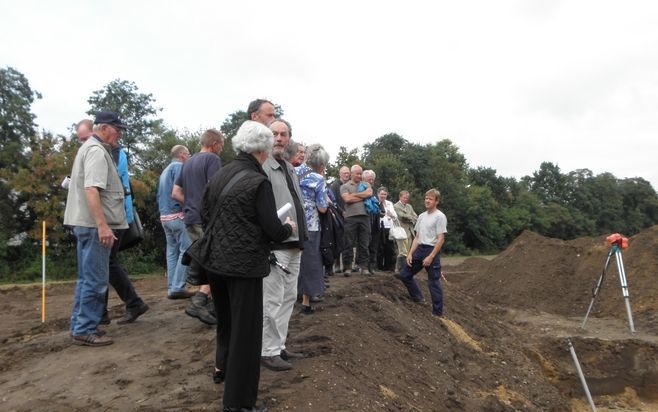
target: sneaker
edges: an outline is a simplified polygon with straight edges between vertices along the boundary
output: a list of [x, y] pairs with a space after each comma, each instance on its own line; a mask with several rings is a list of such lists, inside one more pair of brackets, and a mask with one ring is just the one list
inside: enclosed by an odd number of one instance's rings
[[289, 370], [293, 368], [292, 364], [282, 359], [280, 355], [274, 356], [261, 356], [261, 365], [273, 371], [282, 371]]
[[281, 351], [280, 357], [285, 361], [289, 361], [292, 359], [300, 359], [305, 358], [305, 355], [301, 353], [296, 352], [292, 352], [285, 349]]
[[76, 345], [85, 346], [97, 347], [98, 346], [105, 346], [113, 344], [113, 340], [108, 336], [99, 336], [96, 332], [91, 334], [85, 335], [72, 336], [72, 343]]
[[309, 299], [311, 303], [316, 303], [323, 302], [324, 300], [324, 298], [320, 295], [314, 295]]
[[142, 303], [138, 308], [128, 309], [123, 317], [117, 321], [117, 324], [121, 325], [135, 322], [137, 319], [139, 317], [147, 311], [148, 311], [149, 307], [146, 303]]
[[[208, 308], [207, 298], [203, 297], [203, 299], [201, 299], [198, 294], [191, 298], [189, 303], [185, 310], [186, 314], [192, 317], [198, 318], [202, 322], [208, 325], [216, 325], [217, 323], [216, 317], [211, 314]], [[204, 302], [201, 304], [202, 300]]]
[[354, 273], [360, 273], [362, 272], [360, 267], [358, 266], [354, 266], [356, 267], [352, 268], [351, 272]]

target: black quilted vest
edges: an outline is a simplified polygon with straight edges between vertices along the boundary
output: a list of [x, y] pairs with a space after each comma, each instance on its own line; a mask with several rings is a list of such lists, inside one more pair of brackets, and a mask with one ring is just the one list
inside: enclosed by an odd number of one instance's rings
[[[249, 277], [264, 277], [268, 275], [270, 267], [268, 260], [270, 249], [270, 243], [258, 223], [256, 204], [256, 196], [258, 188], [268, 178], [257, 161], [250, 155], [240, 153], [237, 158], [215, 174], [208, 184], [202, 203], [202, 215], [205, 226], [212, 220], [213, 213], [219, 213], [212, 226], [204, 228], [204, 241], [200, 241], [200, 247], [194, 253], [204, 268], [210, 272], [209, 276], [216, 274], [226, 276]], [[223, 198], [219, 199], [220, 194], [225, 186], [235, 174], [244, 169], [250, 171], [235, 184]]]

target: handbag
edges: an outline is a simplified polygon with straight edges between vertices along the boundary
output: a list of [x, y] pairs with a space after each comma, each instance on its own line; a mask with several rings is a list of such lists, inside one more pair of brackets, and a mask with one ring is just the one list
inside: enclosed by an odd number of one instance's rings
[[134, 218], [132, 223], [130, 223], [128, 229], [126, 229], [121, 240], [119, 247], [120, 251], [131, 248], [141, 242], [144, 238], [144, 233], [140, 218], [138, 214], [136, 209], [133, 209], [133, 216]]
[[[193, 276], [202, 276], [201, 280], [190, 279], [190, 274], [188, 270], [188, 277], [187, 282], [193, 285], [207, 284], [207, 280], [202, 280], [205, 278], [205, 274], [200, 272], [203, 267], [202, 263], [195, 260], [190, 252], [192, 250], [201, 248], [201, 255], [205, 257], [208, 255], [208, 249], [210, 245], [209, 236], [212, 236], [204, 229], [204, 235], [199, 239], [193, 241], [184, 253], [181, 259], [181, 264], [193, 268], [194, 271], [198, 271], [200, 273]], [[218, 198], [218, 203], [221, 203], [231, 188], [241, 179], [247, 174], [248, 170], [241, 170], [233, 176], [223, 189]], [[218, 205], [214, 213], [205, 229], [212, 228], [220, 212], [220, 208]], [[199, 281], [203, 283], [195, 283]]]
[[390, 229], [389, 234], [389, 239], [394, 240], [406, 240], [407, 238], [407, 234], [405, 230], [400, 224], [397, 219], [393, 219], [393, 225]]

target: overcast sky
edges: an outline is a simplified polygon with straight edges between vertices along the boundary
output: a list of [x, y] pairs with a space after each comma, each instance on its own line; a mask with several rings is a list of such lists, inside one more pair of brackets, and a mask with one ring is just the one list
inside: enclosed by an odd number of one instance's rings
[[219, 126], [229, 113], [245, 108], [253, 98], [267, 98], [282, 106], [297, 138], [306, 143], [322, 143], [334, 157], [341, 145], [352, 150], [388, 132], [397, 132], [411, 142], [430, 143], [447, 138], [457, 145], [471, 166], [494, 167], [500, 175], [519, 177], [535, 172], [543, 160], [558, 164], [563, 173], [589, 167], [596, 174], [608, 171], [619, 177], [644, 177], [658, 188], [658, 138], [658, 1], [553, 1], [531, 0], [505, 1], [259, 1], [0, 1], [0, 67], [11, 66], [23, 73], [44, 97], [32, 106], [40, 128], [67, 135], [69, 125], [85, 116], [91, 92], [118, 78], [135, 82], [142, 93], [152, 93], [168, 127], [193, 130]]

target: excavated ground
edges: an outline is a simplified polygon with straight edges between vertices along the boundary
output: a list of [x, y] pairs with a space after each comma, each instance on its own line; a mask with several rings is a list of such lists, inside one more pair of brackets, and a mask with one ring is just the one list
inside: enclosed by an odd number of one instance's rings
[[[304, 411], [585, 411], [589, 408], [565, 340], [570, 336], [599, 410], [658, 411], [658, 288], [656, 280], [658, 228], [653, 227], [633, 237], [624, 255], [637, 334], [630, 335], [615, 266], [610, 268], [585, 330], [579, 328], [609, 248], [599, 239], [588, 238], [565, 242], [526, 232], [494, 260], [471, 258], [456, 266], [444, 265], [445, 318], [432, 318], [429, 306], [410, 302], [401, 283], [389, 273], [382, 272], [373, 277], [332, 277], [329, 291], [312, 316], [293, 313], [288, 348], [306, 353], [307, 358], [294, 362], [295, 369], [285, 372], [262, 371], [259, 398], [273, 411], [295, 410]], [[105, 411], [218, 410], [223, 388], [210, 380], [214, 356], [214, 330], [183, 314], [185, 302], [167, 300], [164, 277], [141, 279], [134, 284], [151, 309], [133, 325], [118, 326], [114, 321], [107, 329], [116, 344], [101, 348], [87, 348], [70, 345], [68, 323], [74, 283], [48, 286], [47, 323], [40, 323], [40, 286], [17, 286], [0, 288], [0, 393], [0, 409], [10, 411], [85, 411], [98, 408]], [[122, 316], [121, 302], [113, 295], [110, 301], [113, 317]], [[426, 290], [422, 272], [417, 276], [422, 290]]]

